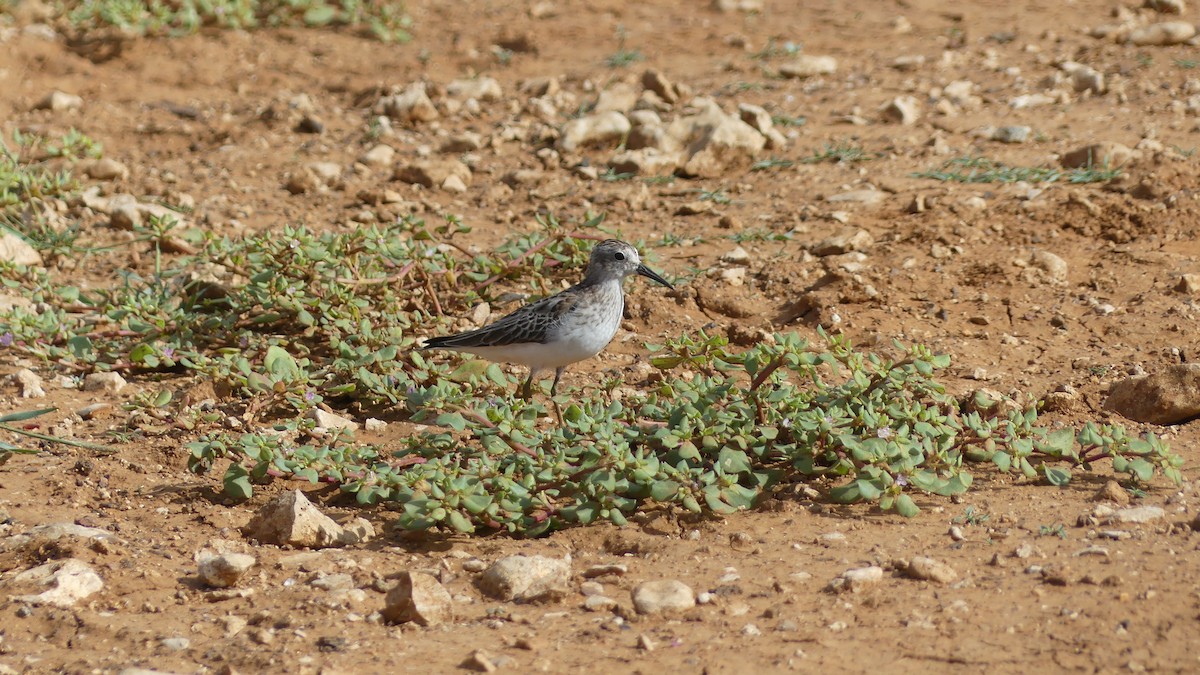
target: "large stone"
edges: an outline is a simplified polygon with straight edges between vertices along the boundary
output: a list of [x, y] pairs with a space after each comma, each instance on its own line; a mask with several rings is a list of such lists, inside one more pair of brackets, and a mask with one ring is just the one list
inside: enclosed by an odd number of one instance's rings
[[49, 110], [53, 112], [60, 112], [70, 110], [76, 110], [82, 107], [83, 103], [83, 99], [79, 96], [56, 90], [49, 93], [34, 106], [35, 109], [42, 109]]
[[657, 580], [644, 582], [634, 588], [631, 595], [636, 611], [641, 614], [656, 614], [664, 612], [686, 610], [695, 606], [695, 595], [691, 587], [679, 580]]
[[483, 593], [493, 598], [506, 601], [513, 600], [534, 600], [564, 590], [567, 586], [571, 572], [571, 556], [560, 559], [542, 556], [531, 556], [515, 555], [498, 560], [481, 575], [477, 583]]
[[698, 110], [695, 114], [676, 119], [668, 128], [667, 134], [686, 149], [687, 158], [680, 171], [683, 175], [693, 177], [717, 177], [736, 165], [748, 163], [765, 147], [766, 139], [753, 127], [738, 117], [724, 113], [718, 104], [712, 100], [697, 98], [694, 102]]
[[632, 173], [644, 176], [659, 176], [673, 174], [682, 160], [678, 153], [664, 152], [652, 147], [648, 147], [635, 150], [631, 150], [615, 155], [608, 165], [617, 173]]
[[83, 391], [98, 391], [112, 394], [119, 393], [127, 385], [127, 381], [118, 373], [114, 372], [98, 372], [94, 373], [90, 373], [83, 378]]
[[1165, 425], [1182, 423], [1200, 415], [1200, 363], [1173, 364], [1156, 373], [1132, 377], [1111, 383], [1105, 406], [1134, 421]]
[[22, 238], [9, 231], [5, 230], [0, 236], [0, 261], [7, 262], [15, 265], [36, 266], [42, 265], [43, 260], [39, 252], [35, 249]]
[[1153, 24], [1135, 29], [1128, 35], [1128, 42], [1138, 46], [1163, 46], [1181, 44], [1186, 42], [1196, 35], [1196, 27], [1189, 21], [1172, 21]]
[[472, 177], [470, 169], [467, 165], [456, 159], [422, 159], [396, 168], [394, 178], [410, 184], [418, 184], [428, 188], [439, 187], [443, 186], [449, 177], [455, 176], [465, 185], [469, 185]]
[[591, 145], [606, 144], [616, 144], [631, 131], [632, 125], [623, 113], [613, 110], [606, 112], [588, 115], [568, 121], [562, 126], [558, 143], [560, 149], [569, 152]]
[[447, 96], [458, 99], [474, 99], [481, 102], [491, 102], [500, 100], [503, 96], [503, 90], [500, 84], [496, 79], [489, 77], [482, 77], [477, 79], [467, 79], [451, 81], [446, 87]]
[[319, 511], [298, 489], [275, 498], [262, 507], [243, 529], [245, 535], [262, 543], [312, 548], [322, 548], [340, 546], [349, 542], [345, 530], [333, 520]]
[[0, 546], [0, 550], [40, 548], [50, 543], [65, 539], [85, 543], [92, 548], [105, 549], [118, 542], [117, 538], [106, 530], [82, 526], [67, 521], [36, 526], [23, 533], [9, 537]]
[[779, 72], [783, 77], [798, 78], [805, 78], [835, 73], [837, 66], [837, 59], [831, 56], [801, 55], [786, 63], [780, 65]]
[[399, 93], [383, 97], [375, 105], [374, 112], [404, 122], [427, 122], [439, 118], [439, 112], [427, 94], [424, 83], [416, 82]]
[[954, 569], [945, 563], [929, 557], [918, 556], [911, 559], [905, 568], [907, 575], [913, 579], [928, 580], [943, 584], [949, 584], [955, 582], [958, 576]]
[[397, 623], [414, 622], [424, 626], [431, 626], [443, 623], [452, 618], [452, 599], [449, 593], [435, 577], [427, 573], [406, 571], [400, 574], [397, 585], [388, 592], [382, 614], [386, 620]]
[[44, 587], [48, 589], [38, 594], [12, 596], [14, 601], [37, 605], [48, 605], [67, 608], [101, 590], [104, 585], [98, 574], [88, 565], [75, 557], [50, 562], [28, 570], [17, 575], [10, 583], [14, 586], [27, 586]]
[[256, 559], [251, 555], [239, 553], [220, 553], [202, 557], [198, 566], [198, 576], [207, 585], [217, 588], [226, 588], [235, 585], [256, 563]]

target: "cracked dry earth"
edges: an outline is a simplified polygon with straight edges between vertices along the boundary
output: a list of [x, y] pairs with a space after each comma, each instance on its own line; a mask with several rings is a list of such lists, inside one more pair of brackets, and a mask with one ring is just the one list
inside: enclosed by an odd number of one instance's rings
[[[956, 393], [984, 387], [1047, 397], [1051, 425], [1124, 420], [1103, 405], [1111, 382], [1195, 358], [1200, 213], [1196, 196], [1200, 79], [1188, 26], [1200, 17], [1183, 3], [1096, 3], [782, 2], [518, 2], [412, 2], [413, 43], [392, 47], [334, 31], [273, 30], [80, 44], [16, 23], [0, 47], [0, 131], [86, 132], [128, 171], [93, 171], [91, 204], [63, 204], [62, 215], [105, 244], [129, 239], [103, 207], [112, 194], [193, 206], [188, 225], [232, 236], [291, 223], [332, 230], [413, 213], [431, 219], [455, 213], [474, 228], [466, 243], [485, 248], [534, 227], [539, 212], [576, 222], [602, 211], [613, 234], [646, 241], [656, 266], [682, 283], [676, 295], [632, 283], [626, 328], [603, 355], [568, 372], [564, 387], [588, 387], [601, 371], [644, 372], [644, 342], [705, 327], [745, 344], [766, 331], [836, 328], [870, 349], [919, 340], [954, 358], [945, 380]], [[682, 520], [662, 512], [620, 528], [596, 525], [535, 540], [402, 535], [387, 508], [359, 509], [322, 490], [308, 496], [338, 521], [365, 517], [378, 536], [339, 548], [305, 551], [251, 542], [239, 530], [285, 484], [234, 507], [214, 496], [220, 479], [187, 473], [183, 436], [133, 437], [110, 456], [55, 445], [1, 466], [0, 672], [445, 672], [496, 668], [506, 672], [1196, 672], [1200, 667], [1200, 535], [1189, 526], [1196, 513], [1197, 423], [1160, 426], [1125, 421], [1133, 430], [1161, 433], [1186, 460], [1182, 488], [1158, 478], [1128, 505], [1129, 491], [1106, 489], [1107, 466], [1060, 489], [981, 469], [964, 498], [918, 497], [923, 513], [909, 520], [864, 506], [836, 506], [803, 484], [756, 510], [717, 520]], [[32, 366], [46, 380], [46, 398], [22, 401], [16, 383], [4, 389], [4, 411], [56, 405], [52, 428], [104, 443], [128, 421], [119, 406], [85, 421], [72, 413], [92, 403], [119, 404], [150, 385], [135, 378], [119, 394], [65, 389], [49, 367], [4, 357], [6, 371]], [[1065, 156], [1093, 145], [1121, 174], [1098, 183], [960, 183], [913, 176], [958, 158], [982, 156], [1014, 166], [1059, 168]], [[513, 553], [572, 558], [566, 592], [534, 604], [490, 599], [475, 584], [483, 567]], [[642, 135], [647, 148], [675, 121], [702, 114], [748, 119], [736, 144], [689, 159], [648, 152], [618, 159], [622, 136]], [[404, 571], [430, 571], [451, 595], [453, 618], [429, 628], [382, 619], [386, 593]], [[17, 574], [71, 557], [88, 566], [104, 586], [65, 608], [22, 600]], [[221, 543], [258, 561], [230, 592], [208, 590], [197, 578], [196, 553]], [[642, 615], [632, 609], [631, 590], [654, 580], [682, 580], [706, 602], [674, 613]], [[150, 256], [126, 246], [60, 273], [77, 283], [108, 284], [117, 268], [150, 270]], [[111, 535], [18, 546], [16, 537], [53, 523], [76, 523]], [[806, 161], [829, 147], [861, 146], [867, 162]], [[365, 438], [387, 447], [410, 428], [397, 418]], [[940, 564], [927, 580], [902, 573], [921, 556]], [[1144, 522], [1110, 522], [1101, 514], [1138, 506]], [[611, 111], [595, 128], [571, 127], [579, 112]], [[37, 105], [54, 90], [80, 97], [48, 111]], [[620, 564], [625, 572], [584, 580], [585, 570]], [[674, 183], [618, 175], [671, 173]], [[611, 65], [612, 56], [637, 52], [643, 60]], [[754, 172], [753, 161], [789, 160]], [[854, 569], [841, 593], [827, 589]]]

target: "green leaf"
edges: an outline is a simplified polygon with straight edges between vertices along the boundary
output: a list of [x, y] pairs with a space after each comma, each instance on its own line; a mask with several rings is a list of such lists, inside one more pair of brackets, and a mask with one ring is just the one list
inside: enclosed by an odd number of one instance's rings
[[58, 408], [45, 408], [28, 411], [16, 412], [0, 416], [0, 423], [18, 422], [30, 419], [56, 411]]
[[469, 534], [475, 531], [474, 525], [460, 512], [456, 510], [449, 512], [447, 520], [451, 527], [457, 532]]
[[461, 432], [466, 429], [467, 421], [463, 415], [459, 413], [444, 413], [437, 416], [434, 423], [439, 426], [448, 427], [456, 431]]
[[331, 4], [314, 4], [305, 11], [303, 17], [304, 22], [307, 26], [314, 27], [329, 25], [337, 16], [337, 10], [335, 6]]
[[729, 448], [722, 448], [718, 456], [718, 464], [726, 474], [750, 473], [751, 469], [749, 458], [746, 452]]
[[910, 496], [902, 493], [896, 497], [895, 506], [897, 512], [904, 517], [914, 517], [921, 511]]
[[855, 503], [861, 500], [861, 495], [858, 480], [849, 484], [832, 488], [830, 491], [830, 497], [835, 503], [848, 504]]
[[1007, 452], [1001, 451], [996, 451], [991, 458], [994, 464], [1003, 472], [1009, 472], [1012, 464], [1012, 457]]
[[1061, 487], [1069, 484], [1071, 477], [1071, 473], [1069, 469], [1057, 467], [1045, 467], [1045, 474], [1047, 481], [1052, 485]]
[[275, 381], [288, 382], [293, 382], [301, 379], [301, 370], [295, 358], [283, 348], [273, 344], [267, 350], [264, 359], [264, 366], [266, 371]]
[[1142, 481], [1149, 481], [1153, 478], [1154, 470], [1154, 465], [1145, 459], [1140, 457], [1134, 459], [1129, 462], [1129, 466], [1130, 472]]
[[246, 469], [239, 464], [230, 464], [223, 478], [223, 492], [228, 496], [239, 501], [243, 501], [250, 498], [253, 493], [253, 487], [250, 480], [249, 473]]

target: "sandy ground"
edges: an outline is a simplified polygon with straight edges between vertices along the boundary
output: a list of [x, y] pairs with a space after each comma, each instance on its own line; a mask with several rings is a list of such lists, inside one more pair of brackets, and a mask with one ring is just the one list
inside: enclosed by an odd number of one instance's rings
[[[395, 190], [406, 208], [431, 219], [453, 212], [475, 228], [466, 241], [484, 247], [533, 228], [541, 210], [571, 221], [602, 210], [616, 234], [650, 243], [660, 269], [686, 281], [677, 297], [632, 283], [627, 329], [603, 355], [570, 371], [563, 386], [586, 387], [604, 369], [628, 371], [645, 356], [643, 342], [686, 331], [814, 330], [831, 322], [861, 345], [920, 340], [955, 359], [947, 380], [955, 391], [1075, 392], [1046, 421], [1070, 425], [1120, 419], [1101, 407], [1110, 381], [1194, 358], [1196, 299], [1175, 289], [1181, 274], [1199, 272], [1196, 148], [1200, 83], [1193, 46], [1136, 46], [1086, 34], [1100, 24], [1178, 19], [1118, 4], [1069, 3], [767, 2], [760, 12], [728, 11], [685, 2], [429, 2], [409, 2], [415, 41], [394, 47], [331, 31], [211, 32], [183, 39], [124, 39], [106, 48], [11, 34], [0, 50], [0, 129], [60, 133], [74, 126], [131, 170], [103, 190], [195, 203], [194, 224], [231, 235], [294, 224], [343, 230], [369, 206], [363, 194]], [[1084, 522], [1109, 474], [1106, 466], [1059, 489], [985, 471], [960, 501], [924, 496], [916, 519], [812, 500], [801, 488], [754, 511], [716, 520], [644, 519], [625, 528], [590, 526], [535, 540], [401, 535], [386, 508], [360, 510], [321, 490], [309, 496], [331, 515], [368, 517], [382, 536], [363, 545], [311, 554], [245, 543], [260, 563], [242, 585], [253, 593], [216, 602], [196, 581], [194, 554], [214, 539], [241, 540], [238, 529], [274, 492], [233, 507], [213, 496], [220, 479], [187, 473], [184, 435], [117, 442], [114, 456], [55, 446], [0, 466], [0, 502], [10, 537], [44, 523], [74, 522], [111, 531], [119, 543], [0, 555], [0, 570], [16, 571], [69, 554], [94, 566], [105, 588], [70, 609], [33, 607], [0, 593], [0, 672], [115, 672], [136, 666], [171, 672], [450, 672], [481, 648], [506, 672], [597, 672], [1194, 672], [1200, 668], [1200, 595], [1194, 489], [1157, 480], [1133, 503], [1164, 507], [1165, 519], [1104, 527]], [[616, 144], [558, 153], [534, 131], [559, 127], [573, 111], [562, 109], [553, 124], [534, 125], [529, 81], [555, 77], [566, 101], [581, 106], [622, 83], [639, 93], [646, 70], [658, 71], [692, 95], [710, 97], [729, 113], [745, 102], [803, 124], [778, 127], [787, 144], [759, 154], [796, 163], [761, 172], [736, 161], [712, 176], [661, 184], [597, 179], [579, 165], [606, 168]], [[670, 617], [584, 611], [582, 593], [548, 604], [506, 604], [482, 597], [462, 562], [518, 553], [571, 554], [576, 572], [604, 562], [628, 565], [626, 575], [601, 579], [606, 594], [629, 606], [629, 590], [642, 581], [674, 577], [711, 596], [711, 602]], [[1064, 153], [1101, 141], [1137, 148], [1138, 156], [1111, 183], [963, 184], [914, 177], [953, 158], [984, 156], [1016, 166], [1057, 167]], [[391, 145], [401, 163], [467, 131], [489, 140], [471, 153], [472, 177], [464, 192], [419, 188], [354, 162], [377, 143]], [[438, 102], [453, 79], [495, 77], [503, 95], [372, 139], [373, 107], [383, 91], [424, 80]], [[435, 628], [390, 625], [377, 618], [394, 573], [435, 570], [456, 600], [456, 620]], [[826, 290], [812, 288], [834, 263], [813, 253], [814, 243], [849, 229], [870, 234], [857, 268]], [[150, 257], [121, 249], [59, 274], [100, 285], [118, 268], [148, 269]], [[49, 386], [57, 420], [92, 402], [118, 403], [150, 385], [137, 380], [117, 397]], [[775, 76], [790, 50], [837, 58], [836, 72], [806, 79]], [[906, 579], [893, 568], [917, 555], [934, 557], [957, 571], [951, 584]], [[1185, 478], [1195, 480], [1198, 426], [1129, 426], [1163, 434], [1186, 460]], [[318, 160], [344, 167], [335, 187], [295, 194], [285, 186]], [[885, 578], [859, 592], [835, 594], [825, 589], [842, 571], [876, 564]], [[74, 427], [78, 436], [108, 443], [126, 420], [118, 409]], [[869, 162], [800, 162], [837, 144], [861, 146]], [[1077, 91], [1063, 62], [1083, 63], [1104, 77], [1103, 91]], [[720, 275], [737, 236], [750, 256], [743, 285]], [[81, 96], [82, 108], [59, 112], [33, 109], [53, 89]], [[894, 122], [880, 108], [909, 95], [920, 110], [912, 125]], [[1066, 263], [1061, 279], [1029, 263], [1033, 251], [1050, 251]], [[988, 127], [1029, 126], [1024, 143], [992, 141]], [[838, 202], [827, 198], [869, 187], [878, 200]], [[385, 445], [406, 432], [399, 421], [369, 438]], [[4, 410], [29, 408], [11, 385], [2, 392]], [[644, 57], [623, 68], [605, 63], [622, 49]], [[305, 113], [322, 122], [319, 135], [296, 130]], [[1014, 98], [1047, 94], [1043, 106], [1013, 106]], [[121, 237], [96, 218], [98, 241]], [[503, 180], [522, 170], [538, 171], [534, 181]], [[689, 201], [705, 206], [698, 215], [679, 215]], [[350, 582], [312, 584], [340, 573]]]

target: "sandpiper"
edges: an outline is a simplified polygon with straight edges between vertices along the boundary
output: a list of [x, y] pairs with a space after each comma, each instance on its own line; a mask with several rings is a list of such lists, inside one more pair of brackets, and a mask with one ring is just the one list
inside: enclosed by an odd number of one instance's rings
[[583, 280], [564, 291], [529, 304], [490, 324], [475, 330], [426, 340], [423, 348], [446, 349], [472, 353], [490, 360], [522, 364], [530, 369], [522, 388], [522, 397], [529, 399], [533, 380], [540, 371], [553, 368], [555, 372], [550, 392], [553, 398], [558, 383], [567, 366], [597, 355], [614, 337], [622, 318], [624, 305], [623, 279], [632, 274], [642, 275], [673, 290], [672, 285], [641, 262], [638, 251], [628, 243], [609, 238], [593, 247]]

